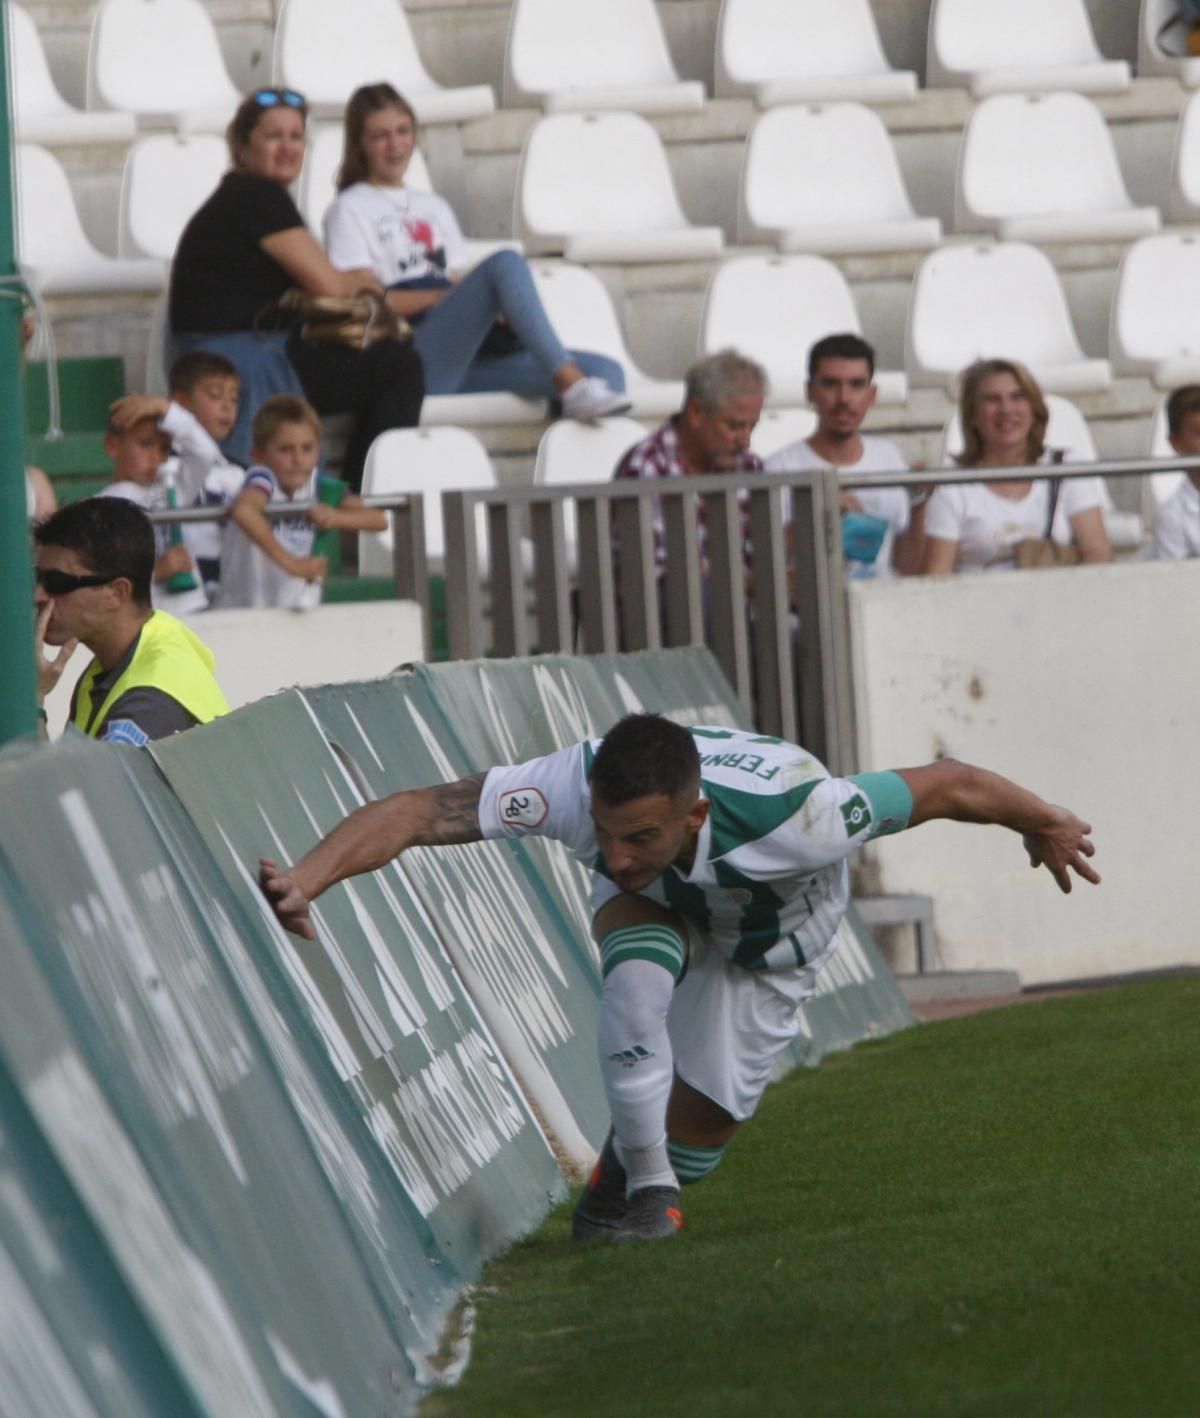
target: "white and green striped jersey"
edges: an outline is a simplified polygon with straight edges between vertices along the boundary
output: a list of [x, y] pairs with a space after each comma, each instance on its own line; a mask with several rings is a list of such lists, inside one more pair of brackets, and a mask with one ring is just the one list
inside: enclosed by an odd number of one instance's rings
[[[686, 874], [673, 867], [641, 894], [677, 910], [704, 930], [727, 957], [744, 968], [785, 970], [818, 965], [832, 949], [849, 894], [846, 855], [866, 841], [906, 827], [912, 810], [912, 796], [902, 776], [887, 771], [834, 779], [817, 759], [797, 745], [739, 730], [696, 727], [690, 729], [701, 758], [701, 793], [711, 806], [700, 832], [692, 868]], [[486, 776], [478, 816], [484, 837], [540, 835], [562, 841], [594, 874], [594, 908], [619, 894], [598, 851], [591, 814], [590, 769], [600, 739], [517, 765], [493, 768]]]

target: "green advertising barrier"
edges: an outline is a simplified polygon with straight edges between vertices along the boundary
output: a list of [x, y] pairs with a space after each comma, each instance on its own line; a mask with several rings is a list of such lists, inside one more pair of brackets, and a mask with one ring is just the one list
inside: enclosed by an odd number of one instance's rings
[[[442, 847], [405, 853], [396, 864], [422, 902], [478, 1011], [483, 1015], [536, 1110], [563, 1163], [578, 1173], [588, 1167], [608, 1128], [608, 1111], [596, 1078], [596, 1029], [599, 976], [586, 931], [579, 929], [577, 917], [584, 899], [574, 873], [581, 871], [563, 857], [569, 885], [563, 890], [537, 870], [529, 843], [507, 842]], [[463, 753], [448, 721], [472, 710], [467, 698], [436, 695], [423, 674], [403, 674], [372, 682], [302, 691], [323, 729], [371, 796], [453, 780], [488, 766]]]
[[[331, 749], [303, 698], [291, 691], [251, 705], [206, 726], [152, 745], [153, 755], [239, 897], [244, 913], [259, 920], [273, 968], [287, 980], [295, 1003], [319, 1038], [374, 1144], [436, 1237], [439, 1258], [466, 1281], [478, 1275], [484, 1258], [538, 1224], [547, 1206], [564, 1194], [563, 1182], [547, 1144], [483, 1022], [455, 976], [426, 909], [398, 864], [334, 887], [313, 910], [318, 942], [304, 942], [279, 928], [253, 880], [260, 856], [291, 862], [363, 801], [343, 761]], [[408, 1280], [420, 1304], [424, 1282], [419, 1274]]]
[[7, 810], [0, 826], [5, 895], [16, 900], [24, 929], [5, 941], [5, 988], [0, 993], [2, 1059], [46, 1142], [111, 1253], [141, 1314], [192, 1400], [183, 1414], [280, 1418], [412, 1412], [416, 1389], [408, 1362], [275, 1069], [213, 943], [210, 919], [199, 910], [122, 765], [137, 753], [73, 737], [0, 765], [0, 787]]

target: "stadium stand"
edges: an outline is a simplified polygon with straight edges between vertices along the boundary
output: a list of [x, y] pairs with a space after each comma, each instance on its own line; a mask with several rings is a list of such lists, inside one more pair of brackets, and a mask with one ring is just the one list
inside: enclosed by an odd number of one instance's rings
[[960, 371], [973, 360], [1002, 354], [1025, 363], [1046, 392], [1075, 393], [1107, 389], [1113, 373], [1107, 359], [1087, 359], [1079, 343], [1058, 275], [1046, 254], [1026, 242], [944, 247], [926, 257], [915, 276], [908, 321], [906, 367], [910, 382], [917, 386], [942, 385], [952, 389]]
[[507, 108], [539, 104], [546, 113], [614, 109], [650, 113], [695, 112], [702, 108], [705, 96], [703, 83], [681, 81], [670, 55], [654, 0], [606, 0], [599, 6], [591, 0], [514, 0], [505, 55], [504, 101]]
[[919, 217], [913, 209], [886, 126], [874, 111], [858, 102], [780, 106], [758, 118], [747, 140], [739, 196], [739, 242], [772, 241], [784, 252], [858, 253], [930, 249], [938, 245], [942, 232], [938, 219]]
[[839, 99], [892, 104], [913, 99], [918, 85], [914, 71], [893, 69], [886, 58], [869, 0], [723, 0], [717, 27], [715, 66], [715, 93], [720, 97], [752, 96], [761, 109], [781, 104]]
[[721, 251], [725, 240], [719, 228], [692, 226], [682, 211], [660, 137], [647, 120], [633, 113], [593, 113], [547, 115], [531, 128], [522, 151], [515, 198], [514, 230], [531, 254], [562, 253], [568, 260], [580, 262], [655, 262], [711, 259]]
[[44, 147], [21, 143], [16, 148], [17, 242], [20, 266], [41, 296], [104, 292], [157, 291], [164, 285], [165, 267], [161, 260], [112, 258], [97, 250], [84, 232], [66, 174], [59, 160]]
[[[801, 405], [805, 400], [807, 350], [821, 337], [832, 332], [862, 332], [850, 287], [833, 263], [819, 256], [792, 256], [738, 256], [724, 263], [710, 280], [699, 343], [700, 355], [710, 354], [730, 346], [749, 353], [766, 368], [770, 380], [769, 405]], [[875, 375], [881, 401], [903, 404], [908, 392], [904, 372], [879, 370]]]
[[224, 139], [212, 133], [187, 134], [146, 134], [129, 148], [122, 177], [118, 253], [121, 257], [151, 257], [170, 262], [181, 234], [192, 214], [213, 192], [228, 167], [228, 153]]
[[1128, 89], [1132, 78], [1127, 62], [1105, 60], [1097, 46], [1084, 0], [1011, 0], [1005, 5], [986, 5], [974, 0], [934, 0], [928, 31], [927, 83], [939, 86], [966, 86], [976, 98], [999, 92], [1072, 89], [1088, 92], [1111, 92]]
[[809, 437], [817, 427], [817, 415], [811, 408], [768, 408], [764, 410], [751, 438], [751, 449], [764, 460], [790, 443]]
[[117, 109], [140, 115], [170, 118], [181, 129], [223, 132], [241, 96], [228, 74], [212, 19], [199, 0], [101, 0], [93, 21], [87, 71], [87, 105], [92, 110]]
[[[534, 484], [542, 487], [609, 482], [617, 465], [627, 450], [645, 437], [647, 430], [643, 425], [628, 417], [614, 417], [590, 425], [571, 420], [560, 420], [549, 427], [539, 441], [533, 475]], [[564, 507], [564, 529], [570, 567], [574, 572], [578, 537], [576, 509], [572, 503]]]
[[1073, 92], [995, 95], [982, 100], [964, 128], [955, 197], [957, 232], [989, 231], [1006, 241], [1048, 242], [1130, 240], [1157, 232], [1162, 222], [1156, 207], [1134, 207], [1122, 178], [1113, 143], [1102, 115], [1090, 100]]
[[1171, 186], [1168, 213], [1171, 222], [1194, 223], [1200, 220], [1200, 102], [1200, 95], [1193, 95], [1188, 101], [1180, 118], [1172, 157]]
[[1187, 88], [1200, 87], [1200, 58], [1187, 53], [1187, 36], [1179, 22], [1168, 25], [1181, 10], [1177, 0], [1141, 0], [1138, 46], [1138, 71], [1141, 76], [1164, 75], [1176, 78]]
[[[496, 472], [483, 444], [469, 432], [457, 427], [392, 430], [375, 439], [366, 461], [362, 491], [364, 495], [403, 493], [424, 495], [425, 543], [429, 573], [441, 573], [445, 554], [445, 536], [440, 493], [448, 489], [484, 489], [497, 486]], [[390, 525], [386, 532], [358, 534], [358, 569], [362, 575], [387, 576], [392, 572], [393, 537]], [[480, 547], [486, 547], [485, 508], [477, 508], [477, 536]], [[446, 469], [453, 469], [449, 481]]]
[[72, 143], [124, 143], [132, 140], [136, 132], [135, 116], [125, 112], [91, 113], [78, 109], [67, 103], [54, 83], [36, 24], [27, 9], [11, 2], [7, 7], [14, 99], [13, 106], [17, 135], [22, 141], [46, 145]]
[[409, 20], [398, 0], [284, 0], [277, 17], [273, 63], [275, 82], [301, 90], [313, 104], [342, 106], [352, 91], [364, 82], [389, 81], [411, 102], [422, 124], [456, 123], [490, 114], [495, 110], [495, 95], [487, 84], [450, 88], [441, 86], [428, 73], [418, 51]]
[[1186, 383], [1200, 382], [1200, 327], [1195, 314], [1200, 307], [1200, 237], [1190, 233], [1168, 233], [1141, 240], [1128, 249], [1120, 265], [1111, 310], [1110, 350], [1113, 364], [1118, 373], [1147, 375], [1158, 389], [1170, 389]]

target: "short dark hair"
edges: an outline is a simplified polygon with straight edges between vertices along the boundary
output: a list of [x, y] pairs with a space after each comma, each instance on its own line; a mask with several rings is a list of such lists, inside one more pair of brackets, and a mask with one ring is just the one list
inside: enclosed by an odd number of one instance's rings
[[605, 735], [593, 763], [590, 788], [594, 797], [609, 806], [618, 806], [637, 798], [662, 794], [674, 801], [693, 798], [698, 793], [701, 773], [699, 757], [691, 731], [657, 714], [644, 713], [625, 716]]
[[290, 423], [304, 424], [312, 428], [319, 440], [322, 433], [320, 418], [315, 409], [305, 400], [295, 395], [279, 394], [270, 396], [260, 405], [254, 416], [252, 424], [252, 444], [255, 449], [263, 450], [283, 425]]
[[873, 346], [858, 334], [846, 332], [828, 335], [817, 341], [809, 350], [807, 364], [809, 381], [814, 378], [821, 359], [828, 358], [866, 360], [872, 378], [875, 370], [875, 352]]
[[1192, 384], [1175, 389], [1168, 398], [1166, 411], [1169, 435], [1176, 436], [1181, 432], [1184, 419], [1190, 414], [1200, 412], [1200, 385]]
[[153, 527], [143, 510], [129, 499], [116, 496], [96, 496], [64, 505], [34, 528], [34, 540], [38, 547], [57, 547], [73, 551], [91, 574], [127, 578], [132, 585], [132, 601], [147, 608], [151, 603], [151, 589], [155, 560], [155, 540]]
[[216, 352], [204, 350], [194, 350], [179, 356], [170, 367], [168, 379], [169, 389], [189, 395], [201, 380], [215, 377], [238, 378], [237, 367], [226, 357]]

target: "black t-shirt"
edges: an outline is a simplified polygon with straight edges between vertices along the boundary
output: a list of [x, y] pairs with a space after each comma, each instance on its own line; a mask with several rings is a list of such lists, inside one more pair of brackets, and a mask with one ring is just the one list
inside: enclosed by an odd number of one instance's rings
[[295, 283], [290, 275], [264, 251], [260, 243], [267, 236], [306, 225], [286, 187], [255, 175], [226, 173], [215, 193], [193, 214], [182, 235], [174, 259], [169, 300], [169, 323], [172, 331], [207, 333], [251, 330], [260, 307], [277, 299]]

